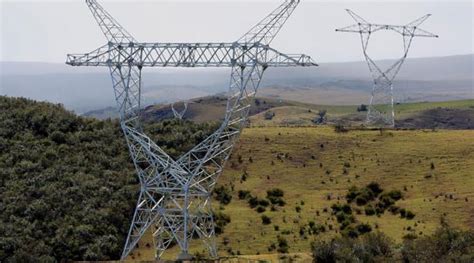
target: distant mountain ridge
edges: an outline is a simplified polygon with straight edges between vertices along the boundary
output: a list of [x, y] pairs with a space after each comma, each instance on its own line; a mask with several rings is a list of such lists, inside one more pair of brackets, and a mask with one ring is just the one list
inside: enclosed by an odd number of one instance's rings
[[[71, 67], [65, 64], [33, 62], [0, 62], [0, 95], [24, 97], [64, 104], [66, 108], [80, 113], [115, 105], [107, 68], [79, 67]], [[367, 103], [371, 88], [370, 74], [364, 61], [357, 62], [323, 63], [317, 68], [273, 68], [268, 70], [263, 79], [259, 95], [279, 99], [285, 99], [318, 104], [354, 104]], [[397, 101], [431, 101], [469, 99], [473, 98], [474, 54], [441, 57], [419, 58], [408, 58], [394, 84], [395, 96]], [[143, 95], [145, 105], [183, 100], [226, 92], [229, 74], [229, 69], [170, 69], [145, 69], [143, 75], [144, 86]], [[378, 62], [383, 68], [394, 62], [394, 60], [382, 60]]]

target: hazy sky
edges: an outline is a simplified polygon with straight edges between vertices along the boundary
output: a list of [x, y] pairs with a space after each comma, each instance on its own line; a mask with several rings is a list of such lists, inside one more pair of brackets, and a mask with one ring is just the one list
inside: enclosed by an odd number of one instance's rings
[[[303, 0], [272, 44], [274, 48], [286, 53], [304, 53], [310, 55], [318, 62], [349, 61], [362, 59], [360, 40], [358, 34], [336, 33], [333, 29], [353, 24], [353, 19], [343, 10], [348, 7], [370, 22], [388, 24], [405, 24], [428, 13], [434, 14], [420, 27], [441, 36], [439, 39], [429, 38], [416, 38], [408, 57], [444, 56], [448, 55], [474, 53], [473, 38], [473, 25], [474, 7], [472, 1], [317, 1]], [[237, 39], [252, 26], [277, 6], [282, 1], [241, 1], [231, 0], [207, 1], [103, 1], [102, 5], [137, 39], [144, 42], [231, 42]], [[10, 1], [0, 0], [1, 22], [0, 61], [25, 61], [64, 62], [67, 53], [85, 53], [107, 43], [84, 2], [85, 1]], [[402, 37], [392, 32], [383, 32], [374, 35], [374, 42], [370, 43], [370, 52], [375, 59], [398, 57], [402, 49]]]

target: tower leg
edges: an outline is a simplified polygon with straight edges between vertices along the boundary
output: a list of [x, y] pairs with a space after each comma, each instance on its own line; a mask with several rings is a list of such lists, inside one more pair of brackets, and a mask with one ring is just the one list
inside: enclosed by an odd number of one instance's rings
[[367, 120], [368, 124], [372, 125], [383, 126], [387, 126], [394, 127], [394, 117], [393, 98], [392, 85], [391, 80], [386, 79], [383, 75], [374, 81], [374, 86], [372, 91], [371, 98], [367, 115]]

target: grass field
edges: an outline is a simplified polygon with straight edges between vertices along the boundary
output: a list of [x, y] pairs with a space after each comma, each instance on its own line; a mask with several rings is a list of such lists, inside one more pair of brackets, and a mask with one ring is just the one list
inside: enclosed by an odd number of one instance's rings
[[[294, 127], [248, 128], [244, 130], [240, 140], [219, 181], [219, 185], [233, 186], [231, 204], [223, 206], [214, 201], [215, 208], [230, 216], [232, 220], [218, 238], [219, 255], [238, 254], [249, 255], [278, 253], [267, 249], [271, 244], [276, 243], [278, 234], [288, 240], [290, 253], [309, 253], [312, 240], [330, 238], [339, 233], [339, 226], [331, 212], [330, 206], [336, 202], [344, 203], [348, 188], [353, 185], [361, 187], [373, 181], [378, 182], [385, 190], [401, 190], [404, 197], [396, 205], [414, 212], [416, 217], [409, 221], [387, 211], [379, 217], [356, 214], [357, 222], [371, 224], [373, 231], [380, 230], [397, 242], [401, 242], [403, 236], [409, 233], [424, 235], [432, 233], [439, 224], [440, 217], [444, 216], [451, 225], [465, 229], [474, 227], [474, 130], [446, 130], [432, 131], [422, 130], [400, 131], [351, 131], [347, 133], [337, 133], [329, 126], [317, 127]], [[271, 212], [269, 208], [261, 214], [248, 206], [247, 201], [238, 199], [237, 190], [249, 190], [252, 195], [264, 198], [268, 189], [279, 188], [283, 190], [286, 205]], [[299, 230], [301, 226], [307, 225], [310, 220], [323, 225], [328, 229], [331, 224], [333, 229], [317, 235], [300, 235]], [[135, 253], [134, 258], [153, 259], [153, 250], [143, 244], [152, 242], [149, 235]], [[271, 225], [262, 225], [262, 214], [271, 218]], [[406, 112], [425, 105], [420, 104], [399, 109]], [[177, 251], [175, 247], [164, 257], [172, 259]], [[245, 182], [240, 179], [245, 170], [249, 174]], [[467, 107], [462, 102], [455, 107]], [[202, 251], [197, 246], [193, 251]], [[297, 212], [295, 207], [300, 207], [301, 211]]]
[[[300, 103], [299, 102], [292, 105], [277, 106], [267, 111], [275, 112], [275, 117], [271, 120], [265, 120], [265, 112], [261, 112], [249, 118], [252, 127], [288, 126], [303, 126], [314, 125], [312, 122], [315, 118], [320, 110], [327, 110], [327, 118], [329, 123], [334, 123], [342, 121], [357, 125], [362, 124], [365, 120], [367, 112], [358, 112], [356, 108], [360, 105], [343, 105], [339, 106], [331, 105], [320, 105]], [[400, 121], [409, 117], [412, 117], [418, 114], [422, 114], [426, 111], [432, 109], [441, 108], [461, 110], [469, 110], [474, 120], [474, 100], [460, 100], [458, 101], [434, 102], [423, 102], [400, 104], [395, 105], [395, 117], [396, 121]]]

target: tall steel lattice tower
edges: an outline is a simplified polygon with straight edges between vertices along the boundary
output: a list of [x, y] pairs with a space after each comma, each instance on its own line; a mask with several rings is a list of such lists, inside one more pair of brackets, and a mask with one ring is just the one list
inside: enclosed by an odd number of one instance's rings
[[[432, 15], [428, 14], [405, 25], [391, 25], [373, 24], [368, 22], [347, 8], [346, 10], [349, 14], [356, 22], [356, 24], [335, 30], [341, 32], [359, 33], [361, 38], [363, 53], [366, 60], [373, 79], [373, 88], [367, 115], [367, 123], [371, 125], [391, 126], [395, 127], [395, 116], [393, 102], [393, 82], [407, 56], [411, 44], [414, 37], [439, 37], [418, 27], [421, 24]], [[403, 38], [403, 43], [404, 49], [403, 56], [388, 68], [383, 70], [370, 58], [367, 51], [369, 39], [372, 34], [382, 30], [390, 30], [400, 34]]]
[[[179, 245], [181, 252], [179, 259], [189, 258], [189, 243], [192, 238], [198, 236], [208, 248], [211, 256], [217, 257], [213, 217], [211, 209], [211, 193], [227, 159], [247, 119], [251, 101], [257, 90], [264, 72], [269, 67], [317, 66], [308, 55], [286, 55], [268, 46], [300, 2], [296, 0], [286, 0], [270, 14], [237, 41], [229, 43], [150, 43], [138, 42], [108, 13], [94, 0], [85, 0], [109, 43], [87, 54], [68, 55], [66, 63], [73, 66], [103, 66], [109, 68], [116, 100], [120, 115], [120, 121], [141, 186], [135, 212], [121, 258], [125, 259], [134, 248], [147, 229], [152, 227], [157, 259], [173, 243]], [[176, 160], [169, 156], [144, 133], [140, 122], [141, 74], [143, 67], [231, 67], [231, 73], [226, 112], [223, 123], [214, 133]]]
[[188, 101], [183, 101], [183, 109], [180, 111], [177, 110], [174, 105], [176, 104], [173, 102], [170, 107], [171, 107], [174, 117], [174, 118], [182, 120], [187, 110], [188, 106]]

